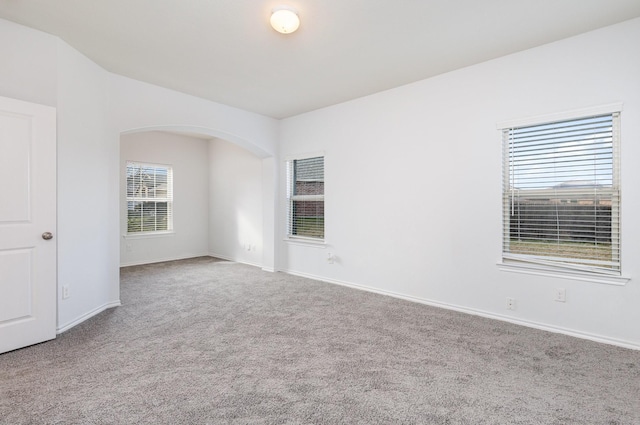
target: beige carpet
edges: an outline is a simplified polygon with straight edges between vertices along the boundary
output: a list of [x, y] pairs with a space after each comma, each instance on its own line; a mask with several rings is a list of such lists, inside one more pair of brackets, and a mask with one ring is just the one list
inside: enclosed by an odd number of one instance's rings
[[0, 424], [515, 424], [640, 424], [640, 352], [526, 328], [279, 273], [267, 273], [253, 267], [207, 258], [122, 268], [122, 307], [109, 310], [59, 336], [54, 341], [0, 355]]

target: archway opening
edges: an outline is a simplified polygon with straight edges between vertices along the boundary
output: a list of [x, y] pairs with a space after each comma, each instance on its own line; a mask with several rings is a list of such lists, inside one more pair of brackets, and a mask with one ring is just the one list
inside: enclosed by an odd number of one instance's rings
[[[273, 269], [272, 264], [265, 264], [263, 259], [273, 258], [273, 229], [264, 229], [264, 213], [272, 204], [273, 194], [263, 193], [276, 185], [270, 180], [271, 171], [265, 174], [265, 162], [272, 164], [274, 160], [259, 149], [248, 150], [243, 144], [213, 136], [214, 131], [201, 132], [199, 128], [165, 126], [122, 132], [120, 139], [120, 266], [145, 264], [207, 255]], [[137, 186], [133, 183], [132, 164], [142, 165], [136, 170], [171, 170], [173, 187], [170, 209], [172, 221], [171, 225], [140, 232], [135, 220], [146, 213], [150, 218], [165, 211], [163, 205], [153, 210], [155, 200], [140, 198], [148, 195], [163, 194], [162, 187], [141, 183]], [[161, 172], [153, 181], [164, 183]], [[146, 206], [150, 211], [139, 211]], [[148, 182], [154, 176], [146, 176]]]

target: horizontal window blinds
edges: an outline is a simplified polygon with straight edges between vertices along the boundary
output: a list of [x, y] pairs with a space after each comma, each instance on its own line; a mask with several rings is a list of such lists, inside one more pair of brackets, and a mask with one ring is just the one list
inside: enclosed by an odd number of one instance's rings
[[173, 179], [172, 168], [167, 166], [128, 162], [126, 173], [127, 195], [127, 233], [154, 232], [172, 230], [173, 226], [172, 208], [173, 198]]
[[503, 129], [504, 167], [503, 204], [503, 258], [554, 265], [580, 270], [610, 274], [620, 274], [620, 231], [619, 124], [619, 113], [507, 129]]
[[324, 157], [309, 158], [292, 160], [287, 162], [287, 188], [288, 210], [288, 236], [293, 237], [302, 237], [320, 239], [324, 239]]

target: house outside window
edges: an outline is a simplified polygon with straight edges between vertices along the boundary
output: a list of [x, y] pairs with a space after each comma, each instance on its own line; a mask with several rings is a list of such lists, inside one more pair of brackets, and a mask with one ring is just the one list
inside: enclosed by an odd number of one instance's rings
[[295, 159], [287, 161], [287, 183], [288, 219], [287, 227], [289, 238], [308, 238], [316, 240], [323, 240], [325, 235], [324, 228], [324, 156]]
[[573, 271], [620, 276], [620, 229], [619, 112], [615, 112], [537, 124], [503, 128], [503, 262], [522, 262]]
[[145, 234], [171, 231], [173, 227], [172, 213], [173, 207], [173, 176], [172, 167], [165, 165], [140, 163], [136, 162], [127, 162], [126, 169], [127, 199], [127, 234]]

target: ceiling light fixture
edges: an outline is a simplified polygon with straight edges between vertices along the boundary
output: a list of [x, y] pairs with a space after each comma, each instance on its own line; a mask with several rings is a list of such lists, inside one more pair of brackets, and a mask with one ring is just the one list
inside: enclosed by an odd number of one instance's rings
[[298, 28], [300, 24], [300, 20], [295, 9], [287, 6], [278, 6], [272, 10], [272, 14], [270, 20], [272, 27], [277, 31], [284, 34], [294, 33]]

